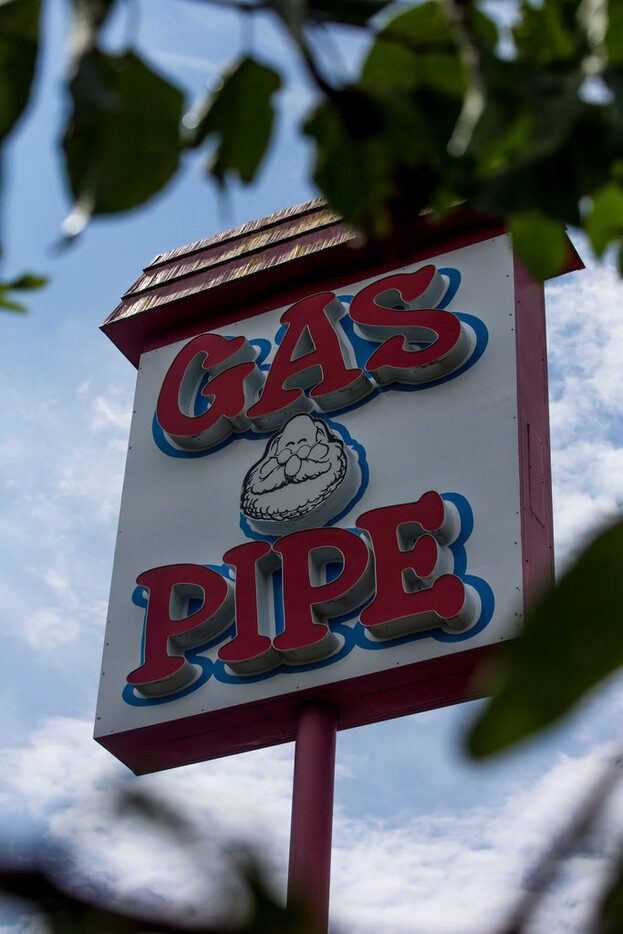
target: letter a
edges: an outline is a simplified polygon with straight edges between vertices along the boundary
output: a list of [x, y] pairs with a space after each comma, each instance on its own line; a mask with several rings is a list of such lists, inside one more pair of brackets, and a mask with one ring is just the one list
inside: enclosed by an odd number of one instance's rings
[[[349, 368], [346, 364], [347, 347], [340, 339], [335, 325], [345, 310], [332, 291], [314, 295], [297, 302], [282, 315], [281, 322], [287, 325], [287, 330], [273, 360], [261, 397], [248, 411], [248, 415], [257, 431], [271, 431], [281, 427], [288, 419], [297, 414], [309, 412], [312, 408], [311, 399], [325, 412], [352, 404], [371, 391], [371, 385], [359, 367]], [[303, 390], [312, 386], [308, 399]]]

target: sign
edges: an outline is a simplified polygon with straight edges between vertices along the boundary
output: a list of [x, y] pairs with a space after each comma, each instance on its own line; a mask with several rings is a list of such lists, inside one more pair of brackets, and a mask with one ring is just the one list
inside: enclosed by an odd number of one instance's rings
[[182, 339], [160, 338], [140, 359], [107, 627], [95, 738], [139, 773], [293, 739], [297, 707], [307, 700], [336, 704], [343, 728], [474, 697], [471, 675], [480, 655], [520, 632], [526, 602], [551, 564], [551, 525], [542, 300], [513, 260], [510, 236], [501, 234], [389, 270], [314, 290], [273, 307], [232, 314], [219, 327], [200, 319]]

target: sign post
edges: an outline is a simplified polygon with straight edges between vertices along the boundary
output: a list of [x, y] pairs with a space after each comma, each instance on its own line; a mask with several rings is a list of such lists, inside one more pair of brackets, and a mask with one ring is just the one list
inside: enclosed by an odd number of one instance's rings
[[[475, 698], [474, 669], [520, 632], [523, 617], [552, 571], [552, 522], [543, 287], [532, 282], [513, 255], [511, 236], [495, 221], [464, 212], [435, 227], [423, 218], [409, 255], [390, 258], [353, 246], [354, 235], [321, 202], [313, 202], [155, 258], [102, 327], [138, 370], [137, 383], [106, 632], [95, 739], [139, 774], [296, 740], [288, 898], [310, 904], [321, 931], [327, 923], [336, 731]], [[582, 265], [570, 248], [569, 270]]]
[[305, 905], [313, 918], [319, 932], [326, 931], [328, 926], [335, 758], [337, 711], [327, 705], [305, 705], [299, 710], [296, 733], [288, 882], [288, 903], [294, 906], [298, 904]]

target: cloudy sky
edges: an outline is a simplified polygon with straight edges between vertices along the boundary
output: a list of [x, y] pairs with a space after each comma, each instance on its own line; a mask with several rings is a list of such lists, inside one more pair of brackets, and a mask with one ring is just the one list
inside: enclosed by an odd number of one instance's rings
[[[137, 780], [90, 739], [135, 372], [97, 328], [146, 263], [157, 253], [314, 196], [305, 178], [310, 156], [295, 128], [311, 97], [276, 30], [259, 22], [252, 38], [233, 14], [214, 13], [199, 3], [162, 0], [142, 4], [140, 19], [118, 24], [120, 32], [134, 34], [155, 65], [177, 77], [193, 98], [215, 83], [228, 60], [253, 40], [256, 50], [289, 70], [293, 81], [281, 97], [280, 136], [257, 185], [221, 201], [192, 161], [168, 193], [128, 219], [98, 221], [71, 251], [52, 253], [67, 206], [57, 156], [58, 119], [65, 105], [56, 83], [66, 65], [64, 3], [50, 3], [46, 53], [36, 105], [11, 144], [6, 167], [3, 218], [7, 275], [28, 267], [51, 272], [52, 285], [32, 300], [28, 317], [1, 314], [1, 538], [0, 593], [2, 636], [0, 696], [0, 845], [9, 859], [34, 847], [64, 847], [92, 884], [149, 906], [195, 905], [216, 915], [226, 913], [232, 872], [222, 854], [244, 843], [259, 850], [279, 893], [285, 885], [293, 749], [288, 745]], [[469, 764], [461, 753], [461, 737], [476, 710], [472, 704], [339, 734], [333, 865], [332, 918], [336, 931], [445, 933], [486, 932], [527, 883], [537, 857], [611, 751], [623, 707], [622, 687], [615, 678], [568, 723], [533, 745], [484, 768]], [[613, 514], [623, 499], [623, 371], [618, 360], [623, 342], [623, 287], [610, 265], [595, 266], [579, 241], [588, 269], [551, 283], [547, 291], [556, 537], [559, 566], [563, 566], [592, 528]], [[614, 799], [603, 824], [566, 865], [534, 925], [535, 932], [582, 931], [605, 857], [617, 846], [623, 799]], [[201, 858], [170, 845], [157, 846], [136, 817], [117, 815], [113, 792], [119, 785], [144, 789], [180, 811], [202, 832]], [[323, 53], [333, 68], [344, 72], [357, 55], [356, 40], [346, 31]], [[31, 931], [31, 922], [16, 912], [0, 917], [1, 931]]]

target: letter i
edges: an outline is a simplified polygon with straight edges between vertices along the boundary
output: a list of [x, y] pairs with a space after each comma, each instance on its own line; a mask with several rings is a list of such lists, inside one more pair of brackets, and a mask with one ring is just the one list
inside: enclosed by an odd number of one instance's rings
[[[274, 667], [281, 662], [281, 655], [273, 648], [270, 636], [260, 633], [260, 620], [266, 609], [267, 576], [279, 566], [279, 559], [268, 542], [249, 542], [229, 550], [224, 556], [224, 561], [235, 569], [235, 620], [236, 636], [218, 650], [218, 655], [236, 674], [249, 675], [261, 673]], [[258, 603], [258, 595], [264, 598], [264, 604]]]

